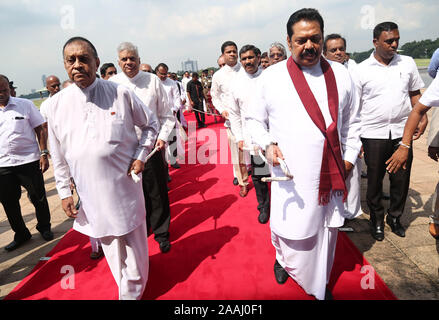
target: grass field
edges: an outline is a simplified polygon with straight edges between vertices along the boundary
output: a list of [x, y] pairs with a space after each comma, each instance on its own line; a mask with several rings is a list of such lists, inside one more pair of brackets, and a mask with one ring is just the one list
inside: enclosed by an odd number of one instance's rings
[[430, 63], [430, 59], [414, 59], [417, 65], [417, 67], [428, 67], [429, 63]]
[[38, 109], [40, 108], [41, 104], [45, 99], [45, 98], [43, 99], [39, 99], [33, 100], [33, 102]]

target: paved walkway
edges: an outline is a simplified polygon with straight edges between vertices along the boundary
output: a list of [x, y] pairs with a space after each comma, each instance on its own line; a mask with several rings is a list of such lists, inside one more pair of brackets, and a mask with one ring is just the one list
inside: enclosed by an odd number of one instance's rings
[[[393, 292], [400, 299], [439, 299], [439, 241], [434, 240], [428, 233], [428, 217], [432, 211], [432, 194], [439, 179], [438, 165], [427, 156], [426, 136], [427, 138], [428, 128], [426, 134], [414, 143], [414, 159], [410, 189], [405, 211], [402, 222], [407, 229], [405, 238], [400, 238], [390, 232], [390, 228], [386, 225], [385, 232], [385, 240], [377, 243], [370, 235], [368, 229], [368, 211], [365, 201], [366, 178], [362, 180], [362, 204], [365, 214], [353, 221], [349, 221], [345, 224], [354, 228], [355, 232], [348, 232], [349, 236]], [[21, 199], [22, 212], [26, 223], [33, 236], [31, 240], [20, 248], [12, 252], [7, 252], [3, 249], [14, 237], [2, 207], [0, 205], [0, 299], [4, 298], [33, 268], [43, 256], [49, 252], [72, 226], [72, 221], [63, 213], [55, 187], [52, 168], [45, 173], [47, 195], [52, 216], [52, 228], [56, 238], [48, 242], [44, 241], [36, 229], [36, 222], [33, 205], [28, 201], [25, 190]], [[385, 192], [388, 192], [388, 182], [386, 177]]]

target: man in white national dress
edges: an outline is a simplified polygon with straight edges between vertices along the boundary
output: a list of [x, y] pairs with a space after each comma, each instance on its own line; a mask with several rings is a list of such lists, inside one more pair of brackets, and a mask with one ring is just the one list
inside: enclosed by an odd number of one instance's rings
[[[141, 299], [148, 277], [148, 249], [145, 206], [141, 183], [135, 183], [130, 175], [142, 173], [144, 166], [144, 162], [156, 139], [158, 130], [158, 120], [130, 89], [112, 82], [96, 78], [96, 72], [100, 62], [95, 48], [89, 40], [81, 37], [74, 37], [67, 41], [63, 49], [64, 65], [69, 77], [74, 83], [51, 98], [47, 111], [49, 136], [57, 190], [62, 202], [62, 207], [68, 216], [75, 219], [73, 228], [78, 231], [91, 237], [99, 239], [105, 256], [119, 289], [119, 299]], [[77, 192], [81, 200], [79, 210], [75, 208], [70, 188], [70, 176], [74, 179]], [[139, 140], [134, 127], [142, 130]]]
[[292, 55], [288, 60], [279, 62], [266, 69], [258, 79], [254, 97], [252, 113], [247, 116], [248, 125], [254, 141], [266, 150], [265, 154], [268, 161], [273, 164], [272, 175], [276, 177], [284, 175], [279, 168], [279, 159], [284, 160], [293, 176], [293, 180], [272, 182], [270, 220], [272, 243], [276, 250], [276, 259], [274, 267], [276, 281], [280, 284], [285, 283], [290, 275], [308, 294], [320, 299], [332, 299], [332, 294], [327, 286], [334, 259], [338, 229], [344, 222], [343, 213], [343, 203], [347, 197], [345, 178], [352, 169], [360, 151], [358, 105], [354, 92], [355, 88], [347, 70], [340, 64], [328, 61], [321, 57], [323, 41], [324, 21], [316, 9], [301, 9], [290, 16], [287, 25], [287, 42]]

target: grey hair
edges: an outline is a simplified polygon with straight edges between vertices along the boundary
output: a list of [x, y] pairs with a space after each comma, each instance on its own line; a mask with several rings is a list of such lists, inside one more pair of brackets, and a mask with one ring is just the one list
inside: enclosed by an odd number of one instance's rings
[[268, 51], [269, 53], [273, 47], [275, 47], [280, 50], [283, 54], [285, 56], [287, 55], [286, 50], [286, 48], [282, 44], [278, 42], [275, 42], [271, 44]]
[[117, 48], [117, 50], [118, 54], [123, 51], [135, 52], [135, 53], [137, 57], [139, 56], [138, 51], [138, 50], [137, 46], [136, 46], [130, 42], [122, 42]]

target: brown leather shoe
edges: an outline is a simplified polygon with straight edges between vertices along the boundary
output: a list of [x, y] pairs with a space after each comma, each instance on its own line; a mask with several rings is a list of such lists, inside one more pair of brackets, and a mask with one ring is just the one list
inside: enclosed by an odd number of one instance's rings
[[429, 231], [433, 238], [434, 237], [435, 239], [439, 239], [439, 225], [434, 223], [430, 223], [429, 226]]
[[248, 194], [248, 190], [247, 186], [241, 186], [240, 189], [239, 195], [242, 197], [244, 197]]

